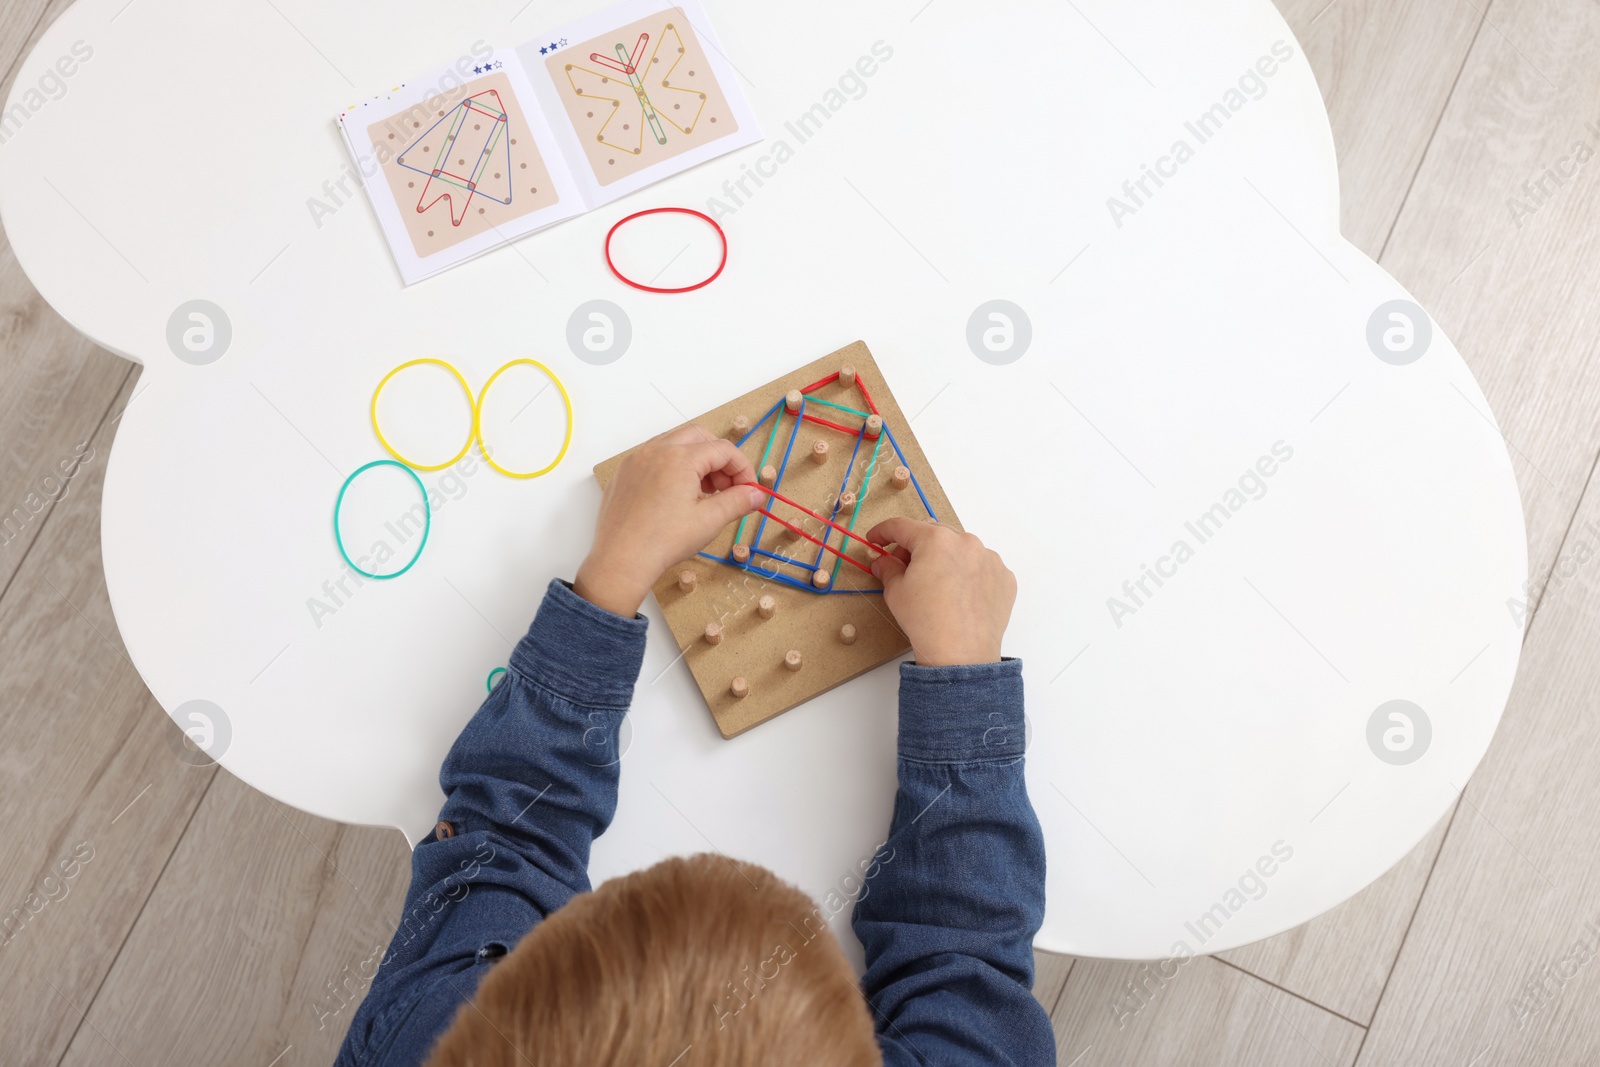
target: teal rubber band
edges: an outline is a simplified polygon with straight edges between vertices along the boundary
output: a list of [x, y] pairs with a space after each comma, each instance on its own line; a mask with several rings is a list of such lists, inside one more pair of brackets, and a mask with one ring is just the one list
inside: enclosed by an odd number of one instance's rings
[[492, 693], [495, 683], [495, 678], [497, 674], [508, 674], [507, 668], [502, 667], [495, 667], [488, 675], [486, 683], [487, 691]]
[[[768, 441], [757, 469], [758, 477], [761, 468], [767, 465], [783, 416], [788, 411], [784, 405], [776, 412]], [[746, 513], [740, 520], [735, 532], [734, 541], [735, 546], [740, 543], [745, 525], [750, 516]]]
[[[366, 578], [376, 580], [389, 580], [399, 577], [412, 568], [420, 557], [426, 545], [431, 527], [431, 510], [426, 489], [419, 476], [409, 467], [397, 461], [385, 459], [371, 462], [359, 468], [346, 479], [339, 492], [334, 510], [333, 529], [336, 545], [342, 558], [352, 571]], [[422, 497], [425, 516], [425, 523], [420, 542], [411, 560], [399, 570], [389, 574], [373, 574], [358, 567], [345, 550], [339, 528], [339, 518], [346, 493], [352, 483], [364, 472], [380, 466], [393, 466], [405, 472], [417, 486]]]
[[813, 396], [808, 395], [806, 398], [808, 403], [816, 404], [835, 409], [864, 419], [868, 417], [868, 413], [839, 404], [835, 403]]
[[[876, 467], [876, 460], [884, 438], [880, 435], [872, 451], [863, 480], [860, 492], [846, 528], [853, 532], [859, 515], [868, 493], [871, 481], [871, 477]], [[832, 578], [836, 581], [842, 561], [842, 557], [835, 557], [834, 565], [832, 571]]]
[[769, 439], [762, 454], [760, 465], [765, 466], [770, 456], [783, 416], [786, 412], [786, 408], [777, 412], [771, 431], [769, 433]]

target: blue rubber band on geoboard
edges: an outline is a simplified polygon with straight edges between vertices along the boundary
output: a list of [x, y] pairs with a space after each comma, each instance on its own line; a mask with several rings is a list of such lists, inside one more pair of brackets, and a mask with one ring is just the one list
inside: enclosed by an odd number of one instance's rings
[[[366, 578], [376, 580], [389, 580], [401, 576], [414, 566], [426, 545], [431, 526], [431, 510], [426, 489], [419, 476], [408, 466], [395, 460], [384, 459], [371, 462], [359, 468], [349, 476], [341, 487], [336, 502], [333, 520], [333, 529], [336, 545], [343, 560], [356, 573]], [[421, 539], [411, 560], [399, 570], [388, 574], [375, 574], [361, 569], [350, 557], [343, 544], [339, 528], [339, 521], [343, 500], [351, 484], [363, 473], [374, 468], [385, 465], [395, 467], [405, 472], [415, 483], [422, 497], [425, 521]]]

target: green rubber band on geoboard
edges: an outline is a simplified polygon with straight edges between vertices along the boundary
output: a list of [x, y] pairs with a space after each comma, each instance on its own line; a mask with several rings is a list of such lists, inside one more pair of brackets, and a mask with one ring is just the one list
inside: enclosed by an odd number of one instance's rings
[[497, 674], [508, 674], [507, 669], [503, 667], [495, 667], [488, 675], [486, 682], [487, 691], [492, 693], [495, 686], [495, 679]]
[[[359, 468], [346, 479], [339, 492], [336, 502], [333, 520], [333, 529], [336, 545], [343, 560], [356, 573], [368, 579], [381, 580], [390, 580], [401, 576], [414, 566], [425, 548], [431, 527], [431, 510], [426, 489], [417, 473], [405, 464], [395, 460], [384, 459], [371, 462]], [[416, 485], [422, 497], [425, 520], [421, 539], [411, 560], [403, 568], [389, 574], [375, 574], [364, 570], [357, 566], [345, 549], [339, 529], [339, 521], [343, 500], [351, 484], [363, 473], [374, 468], [386, 465], [398, 468], [406, 473]]]

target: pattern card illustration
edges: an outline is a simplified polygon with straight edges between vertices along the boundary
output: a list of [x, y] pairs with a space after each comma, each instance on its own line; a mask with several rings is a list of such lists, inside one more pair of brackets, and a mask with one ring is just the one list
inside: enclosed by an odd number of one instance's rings
[[473, 81], [432, 101], [428, 109], [410, 108], [372, 124], [367, 131], [373, 143], [399, 146], [398, 153], [380, 166], [397, 203], [411, 244], [418, 257], [426, 257], [559, 202], [559, 196], [508, 78], [499, 73]]
[[701, 145], [739, 133], [739, 125], [722, 85], [683, 8], [676, 7], [574, 45], [546, 59], [546, 66], [597, 182], [604, 186]]
[[484, 49], [347, 108], [337, 117], [353, 160], [367, 180], [363, 183], [405, 284], [410, 285], [536, 231], [584, 213], [761, 138], [760, 130], [703, 13], [692, 0], [664, 10], [651, 0], [629, 0], [554, 33], [508, 50]]

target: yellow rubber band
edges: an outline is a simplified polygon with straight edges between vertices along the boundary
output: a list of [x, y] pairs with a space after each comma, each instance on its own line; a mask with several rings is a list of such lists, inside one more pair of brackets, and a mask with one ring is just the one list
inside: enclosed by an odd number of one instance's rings
[[[374, 393], [371, 404], [371, 419], [374, 431], [381, 446], [396, 460], [408, 467], [421, 472], [432, 472], [442, 470], [453, 465], [465, 456], [478, 436], [477, 431], [478, 405], [469, 384], [459, 370], [449, 363], [435, 358], [419, 358], [403, 364], [393, 369], [382, 379]], [[444, 367], [454, 376], [462, 388], [473, 411], [473, 421], [465, 444], [453, 458], [441, 464], [430, 466], [412, 461], [403, 456], [388, 442], [380, 426], [378, 416], [378, 403], [383, 390], [390, 380], [402, 371], [423, 364], [430, 364]]]
[[[573, 431], [573, 414], [571, 400], [563, 384], [548, 366], [530, 357], [508, 362], [491, 375], [477, 399], [474, 411], [473, 430], [475, 439], [486, 464], [499, 473], [515, 479], [533, 479], [549, 473], [562, 461], [570, 445]], [[539, 369], [555, 384], [563, 400], [566, 416], [565, 436], [560, 450], [554, 460], [544, 468], [530, 473], [516, 473], [503, 468], [492, 459], [482, 437], [482, 410], [486, 397], [498, 377], [508, 369], [523, 364], [530, 365]]]

